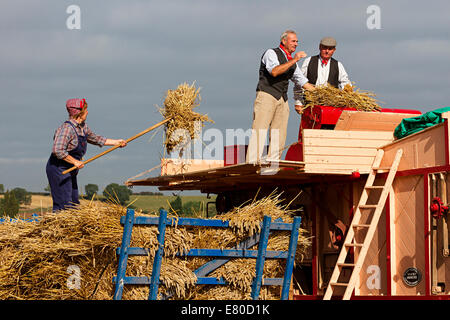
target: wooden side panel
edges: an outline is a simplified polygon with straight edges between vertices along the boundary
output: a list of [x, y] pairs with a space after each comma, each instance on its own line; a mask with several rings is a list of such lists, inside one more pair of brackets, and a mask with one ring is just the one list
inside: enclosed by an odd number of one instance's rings
[[173, 175], [178, 174], [198, 171], [210, 169], [214, 168], [223, 167], [225, 162], [222, 160], [214, 160], [192, 159], [170, 159], [162, 158], [161, 161], [161, 175]]
[[399, 171], [406, 170], [438, 166], [442, 166], [446, 164], [446, 150], [447, 146], [445, 137], [447, 133], [445, 131], [445, 124], [442, 123], [406, 137], [383, 147], [385, 153], [382, 161], [381, 166], [387, 166], [393, 161], [396, 152], [399, 148], [403, 148], [403, 155], [398, 169]]
[[340, 117], [335, 126], [335, 130], [358, 131], [362, 130], [363, 131], [371, 130], [376, 131], [388, 131], [393, 132], [394, 130], [400, 123], [402, 119], [417, 116], [417, 114], [396, 113], [378, 112], [369, 112], [347, 111], [343, 111]]
[[393, 141], [393, 136], [392, 132], [372, 131], [343, 131], [329, 130], [303, 129], [303, 153], [305, 165], [304, 171], [311, 173], [338, 173], [349, 174], [354, 171], [358, 171], [361, 173], [368, 173], [375, 156], [377, 148], [385, 145]]
[[[397, 177], [394, 183], [393, 187], [395, 194], [395, 211], [392, 212], [394, 225], [391, 227], [395, 233], [395, 243], [393, 243], [395, 256], [391, 256], [394, 271], [392, 275], [392, 291], [397, 295], [426, 295], [425, 276], [425, 246], [424, 241], [425, 237], [424, 232], [424, 184], [422, 175], [411, 176]], [[409, 287], [403, 281], [403, 272], [410, 267], [418, 268], [422, 275], [422, 280], [416, 287]]]

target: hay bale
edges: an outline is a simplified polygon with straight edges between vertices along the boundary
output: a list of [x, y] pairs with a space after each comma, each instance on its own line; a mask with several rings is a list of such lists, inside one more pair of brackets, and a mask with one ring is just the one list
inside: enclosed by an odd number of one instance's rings
[[368, 91], [364, 91], [349, 84], [345, 86], [343, 91], [328, 84], [324, 86], [318, 86], [314, 91], [305, 91], [305, 108], [314, 106], [315, 105], [325, 106], [344, 107], [354, 108], [363, 111], [377, 111], [381, 109], [377, 101], [374, 97], [377, 96], [373, 93]]
[[[97, 207], [88, 203], [73, 209], [66, 210], [58, 214], [52, 213], [48, 214], [38, 222], [14, 222], [0, 224], [0, 251], [2, 257], [6, 257], [0, 268], [0, 299], [91, 299], [95, 294], [97, 299], [108, 298], [106, 287], [110, 287], [111, 279], [102, 282], [105, 273], [113, 274], [115, 255], [114, 249], [121, 241], [122, 226], [116, 221], [125, 210], [119, 206], [112, 205]], [[68, 289], [67, 282], [70, 275], [66, 270], [71, 266], [77, 266], [81, 271], [82, 282], [79, 290]]]
[[186, 82], [178, 86], [175, 90], [168, 90], [164, 102], [164, 107], [159, 109], [160, 113], [167, 119], [172, 119], [165, 126], [165, 133], [166, 137], [164, 143], [167, 153], [171, 153], [179, 144], [181, 146], [179, 151], [181, 156], [184, 150], [186, 144], [197, 137], [202, 127], [206, 121], [214, 123], [207, 115], [203, 115], [193, 111], [193, 109], [199, 106], [201, 101], [200, 90], [195, 87], [195, 83], [189, 86]]
[[[116, 275], [118, 259], [115, 249], [121, 245], [123, 228], [120, 224], [120, 217], [126, 214], [126, 209], [113, 202], [105, 203], [83, 201], [79, 206], [59, 212], [47, 214], [37, 222], [6, 222], [0, 225], [0, 299], [29, 299], [50, 300], [73, 299], [112, 299], [114, 288], [112, 278]], [[234, 259], [212, 273], [211, 276], [224, 277], [231, 285], [226, 287], [210, 286], [195, 286], [196, 277], [193, 271], [211, 258], [189, 258], [175, 256], [194, 248], [231, 248], [244, 238], [258, 231], [258, 226], [265, 214], [271, 215], [273, 219], [280, 217], [286, 222], [292, 222], [292, 213], [280, 204], [281, 200], [279, 195], [272, 195], [239, 208], [221, 217], [233, 224], [233, 229], [222, 229], [167, 226], [163, 261], [161, 269], [161, 282], [159, 296], [168, 295], [172, 299], [249, 299], [251, 282], [254, 276], [255, 259]], [[153, 261], [157, 247], [157, 226], [134, 226], [130, 246], [149, 248], [149, 255], [144, 257], [129, 257], [126, 275], [151, 276]], [[267, 260], [264, 271], [264, 277], [283, 277], [285, 260]], [[125, 286], [122, 299], [147, 299], [149, 290], [147, 286]], [[281, 232], [269, 238], [268, 250], [287, 250], [289, 239], [289, 233]], [[70, 288], [67, 283], [71, 276], [68, 271], [71, 266], [79, 268], [81, 279], [79, 288]], [[310, 243], [303, 230], [301, 230], [297, 252], [296, 261], [300, 261]], [[264, 288], [260, 296], [268, 298], [278, 298], [279, 289]]]

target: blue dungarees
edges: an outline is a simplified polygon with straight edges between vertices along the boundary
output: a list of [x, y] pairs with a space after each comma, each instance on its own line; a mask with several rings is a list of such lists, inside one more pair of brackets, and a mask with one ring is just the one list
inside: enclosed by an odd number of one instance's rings
[[[73, 171], [62, 176], [62, 172], [72, 167], [73, 165], [61, 159], [59, 159], [52, 153], [46, 165], [46, 171], [51, 191], [53, 202], [53, 212], [67, 208], [68, 205], [73, 204], [79, 204], [77, 178], [78, 170], [73, 170]], [[77, 135], [78, 144], [74, 149], [68, 152], [70, 156], [80, 161], [86, 152], [87, 148], [87, 139], [85, 135]], [[69, 123], [76, 132], [74, 125], [69, 120], [64, 123]]]

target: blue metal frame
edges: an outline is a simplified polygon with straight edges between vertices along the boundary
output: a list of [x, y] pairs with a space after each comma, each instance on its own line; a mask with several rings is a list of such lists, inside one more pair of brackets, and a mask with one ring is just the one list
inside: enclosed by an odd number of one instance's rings
[[121, 247], [119, 256], [118, 269], [116, 280], [117, 279], [116, 283], [114, 296], [114, 300], [121, 300], [125, 281], [126, 268], [128, 259], [129, 251], [129, 247], [131, 240], [132, 229], [135, 218], [134, 217], [134, 210], [128, 208], [124, 223], [124, 228]]
[[[229, 261], [230, 258], [256, 258], [255, 278], [253, 282], [251, 295], [252, 299], [258, 299], [260, 291], [262, 285], [277, 285], [282, 286], [281, 299], [285, 301], [288, 297], [301, 221], [301, 217], [295, 217], [293, 223], [272, 222], [270, 216], [264, 216], [260, 233], [253, 236], [238, 244], [235, 249], [192, 249], [177, 256], [198, 257], [217, 257], [206, 263], [193, 272], [197, 275], [197, 284], [227, 285], [223, 278], [207, 277], [207, 275]], [[149, 300], [157, 300], [162, 259], [164, 255], [164, 246], [166, 226], [195, 226], [229, 228], [229, 222], [216, 219], [178, 218], [167, 218], [167, 210], [160, 209], [160, 217], [135, 217], [133, 209], [128, 209], [126, 216], [119, 219], [124, 228], [121, 247], [116, 250], [119, 257], [117, 276], [112, 279], [115, 284], [114, 300], [122, 299], [124, 284], [150, 285]], [[155, 255], [151, 277], [125, 277], [128, 257], [138, 255], [148, 255], [149, 250], [145, 248], [130, 247], [132, 229], [134, 225], [158, 225], [158, 249]], [[267, 251], [268, 238], [271, 230], [285, 230], [291, 232], [288, 251]], [[286, 259], [286, 270], [283, 278], [267, 278], [262, 280], [265, 259]], [[248, 250], [253, 246], [258, 243], [258, 250]]]
[[158, 249], [156, 252], [153, 265], [152, 272], [150, 288], [149, 296], [149, 300], [156, 300], [159, 286], [160, 272], [163, 255], [165, 239], [165, 234], [167, 219], [167, 211], [163, 210], [160, 214], [158, 226], [158, 234], [157, 238], [158, 244]]
[[251, 296], [253, 300], [257, 300], [259, 296], [260, 288], [261, 288], [264, 264], [266, 257], [267, 246], [271, 221], [271, 217], [264, 215], [263, 222], [258, 249], [258, 254], [256, 262], [256, 269], [255, 278], [252, 285], [252, 289]]

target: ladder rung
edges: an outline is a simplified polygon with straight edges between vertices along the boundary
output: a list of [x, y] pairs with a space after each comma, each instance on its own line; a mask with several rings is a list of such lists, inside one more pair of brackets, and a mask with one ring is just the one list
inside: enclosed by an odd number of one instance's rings
[[348, 263], [338, 263], [337, 265], [340, 267], [354, 267], [355, 265], [356, 264]]
[[335, 286], [346, 286], [344, 287], [348, 286], [348, 283], [330, 283], [330, 285]]
[[379, 206], [377, 205], [359, 205], [359, 208], [365, 209], [376, 208]]
[[391, 167], [374, 167], [371, 169], [378, 171], [386, 171], [391, 169]]
[[369, 189], [384, 189], [385, 186], [367, 186], [364, 188]]
[[360, 227], [363, 228], [368, 228], [371, 226], [368, 224], [353, 224], [352, 226], [356, 228]]
[[363, 244], [357, 243], [352, 243], [348, 244], [345, 244], [346, 247], [363, 247]]

